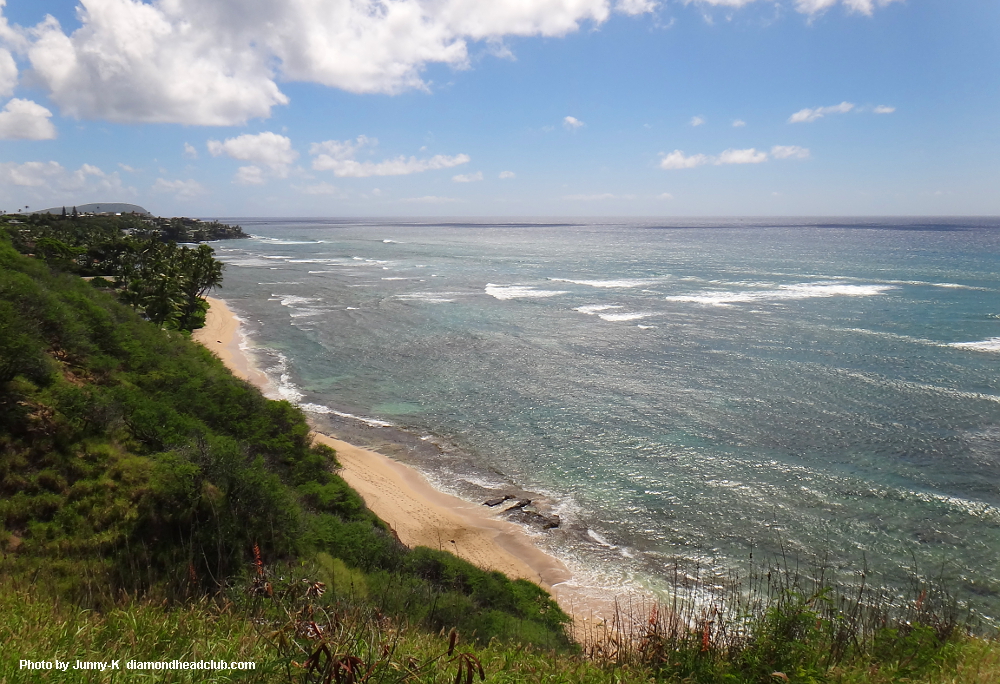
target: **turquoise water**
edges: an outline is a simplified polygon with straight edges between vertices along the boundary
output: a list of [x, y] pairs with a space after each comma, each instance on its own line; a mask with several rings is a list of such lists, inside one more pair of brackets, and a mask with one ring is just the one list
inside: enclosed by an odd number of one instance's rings
[[983, 219], [762, 220], [466, 222], [236, 219], [254, 239], [216, 243], [217, 254], [228, 264], [222, 296], [244, 319], [260, 360], [287, 396], [348, 437], [376, 445], [397, 441], [395, 455], [420, 467], [438, 486], [476, 501], [491, 492], [522, 490], [541, 500], [540, 511], [560, 515], [560, 529], [535, 533], [541, 545], [567, 560], [581, 584], [661, 589], [676, 562], [722, 571], [781, 549], [803, 559], [825, 556], [848, 573], [866, 563], [889, 586], [903, 586], [911, 574], [946, 577], [989, 616], [1000, 613], [1000, 221]]

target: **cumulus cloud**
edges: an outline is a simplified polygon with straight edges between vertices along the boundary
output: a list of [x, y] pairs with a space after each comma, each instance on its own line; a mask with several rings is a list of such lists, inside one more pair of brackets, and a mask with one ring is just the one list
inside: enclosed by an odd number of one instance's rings
[[568, 130], [575, 130], [584, 127], [585, 123], [572, 116], [566, 116], [563, 120], [564, 127]]
[[512, 179], [516, 177], [515, 172], [509, 171], [501, 171], [499, 175], [499, 179]]
[[483, 174], [481, 171], [475, 173], [456, 175], [452, 177], [453, 182], [462, 183], [466, 183], [479, 181], [483, 181]]
[[685, 156], [681, 150], [676, 150], [671, 153], [663, 156], [660, 163], [661, 168], [667, 170], [692, 168], [710, 163], [713, 160], [709, 156], [702, 154], [698, 154], [689, 156]]
[[183, 151], [183, 157], [190, 159], [198, 159], [198, 153], [196, 148], [185, 141]]
[[10, 51], [0, 47], [0, 97], [7, 97], [13, 94], [14, 89], [18, 81], [18, 69], [16, 64]]
[[0, 139], [13, 139], [44, 140], [57, 138], [57, 133], [55, 127], [50, 120], [52, 113], [46, 108], [30, 100], [16, 98], [9, 101], [0, 112]]
[[227, 139], [223, 142], [212, 140], [207, 141], [207, 148], [212, 156], [225, 155], [237, 160], [254, 162], [254, 166], [241, 168], [241, 173], [245, 169], [257, 169], [246, 173], [255, 174], [259, 177], [262, 171], [257, 165], [267, 165], [273, 173], [282, 177], [287, 175], [289, 165], [293, 163], [300, 156], [292, 147], [291, 141], [288, 137], [269, 132], [264, 132], [259, 134], [245, 134], [235, 138]]
[[896, 107], [892, 106], [884, 105], [879, 105], [874, 108], [874, 113], [879, 114], [888, 114], [892, 113], [896, 111]]
[[49, 162], [29, 162], [18, 164], [9, 162], [0, 164], [0, 183], [24, 187], [37, 187], [47, 184], [49, 180], [64, 175], [67, 171], [57, 162], [51, 161]]
[[377, 144], [377, 139], [367, 137], [363, 135], [352, 141], [341, 141], [333, 140], [315, 143], [310, 146], [310, 153], [313, 157], [312, 168], [319, 171], [333, 171], [334, 175], [340, 177], [361, 177], [406, 175], [428, 171], [454, 167], [472, 161], [468, 155], [460, 154], [452, 156], [436, 155], [427, 159], [401, 156], [380, 162], [359, 161], [354, 158], [362, 148], [371, 147]]
[[[51, 15], [29, 31], [19, 32], [35, 75], [66, 115], [124, 122], [164, 122], [206, 125], [233, 125], [269, 115], [273, 107], [289, 103], [277, 84], [278, 80], [312, 82], [357, 93], [391, 93], [427, 87], [420, 74], [428, 64], [439, 63], [463, 69], [469, 65], [469, 41], [496, 42], [506, 36], [561, 36], [578, 29], [583, 22], [603, 23], [610, 15], [610, 0], [494, 0], [488, 4], [463, 0], [358, 0], [283, 0], [279, 2], [247, 2], [243, 0], [84, 0], [78, 10], [79, 28], [69, 33]], [[619, 0], [618, 9], [629, 14], [646, 11], [655, 3], [642, 0]]]
[[717, 165], [742, 164], [755, 164], [765, 162], [768, 158], [767, 153], [753, 148], [747, 149], [729, 149], [722, 152], [714, 162]]
[[675, 197], [670, 193], [668, 193], [664, 192], [657, 196], [657, 199], [664, 200], [672, 201]]
[[[676, 150], [669, 154], [661, 154], [660, 168], [667, 170], [687, 169], [705, 165], [757, 164], [768, 161], [769, 157], [768, 153], [764, 151], [759, 151], [754, 148], [740, 149], [730, 148], [715, 156], [700, 154], [687, 156], [680, 150]], [[797, 158], [807, 158], [810, 150], [795, 146], [774, 146], [771, 153], [777, 159]]]
[[740, 119], [737, 119], [733, 121], [732, 126], [736, 128], [744, 127], [746, 126], [746, 122]]
[[239, 167], [234, 177], [233, 182], [240, 185], [263, 185], [265, 181], [263, 169], [255, 165]]
[[73, 171], [67, 169], [57, 162], [53, 161], [44, 162], [33, 161], [22, 163], [0, 163], [0, 193], [6, 195], [9, 187], [19, 199], [29, 195], [39, 201], [43, 201], [52, 204], [66, 201], [66, 195], [75, 195], [81, 198], [98, 194], [119, 196], [126, 195], [134, 195], [134, 189], [123, 187], [118, 172], [106, 173], [97, 166], [85, 164]]
[[693, 117], [690, 121], [690, 125], [693, 127], [697, 127], [705, 124], [707, 122], [703, 116], [698, 115]]
[[182, 200], [189, 200], [207, 194], [207, 190], [199, 183], [193, 179], [185, 180], [175, 180], [171, 181], [159, 177], [151, 188], [156, 192], [174, 194], [177, 199]]
[[772, 147], [771, 154], [775, 159], [804, 159], [809, 158], [811, 154], [809, 149], [798, 146], [779, 146]]
[[813, 122], [830, 114], [845, 113], [850, 112], [856, 105], [845, 101], [837, 105], [813, 108], [805, 108], [791, 115], [788, 122], [791, 123]]

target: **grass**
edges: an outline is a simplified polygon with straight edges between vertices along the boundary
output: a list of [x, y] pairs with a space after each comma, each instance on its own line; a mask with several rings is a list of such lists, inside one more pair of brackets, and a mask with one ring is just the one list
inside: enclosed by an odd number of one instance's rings
[[[533, 623], [510, 618], [506, 636], [483, 639], [473, 631], [428, 627], [434, 619], [423, 588], [361, 572], [324, 553], [311, 562], [268, 566], [258, 557], [246, 573], [215, 594], [181, 602], [122, 595], [105, 610], [88, 610], [61, 598], [56, 590], [9, 578], [0, 582], [0, 640], [4, 645], [0, 684], [28, 681], [91, 682], [258, 682], [293, 684], [527, 682], [570, 684], [657, 682], [676, 684], [756, 683], [851, 684], [995, 684], [1000, 681], [1000, 642], [971, 634], [941, 587], [915, 585], [911, 596], [899, 597], [870, 587], [859, 572], [853, 582], [835, 583], [822, 568], [807, 572], [779, 565], [724, 584], [678, 574], [670, 606], [639, 600], [621, 603], [609, 621], [577, 634], [585, 648], [539, 647], [525, 639]], [[20, 658], [35, 660], [218, 660], [254, 662], [255, 670], [117, 672], [20, 670]], [[424, 606], [424, 611], [400, 611], [400, 601]]]

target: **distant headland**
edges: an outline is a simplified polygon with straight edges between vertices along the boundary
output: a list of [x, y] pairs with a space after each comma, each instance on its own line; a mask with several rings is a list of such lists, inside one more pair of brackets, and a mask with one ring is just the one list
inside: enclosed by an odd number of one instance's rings
[[70, 213], [75, 209], [80, 214], [129, 214], [133, 213], [143, 215], [152, 215], [149, 211], [142, 207], [136, 204], [108, 202], [110, 203], [90, 203], [81, 205], [52, 207], [32, 213], [51, 214], [62, 214], [63, 212]]

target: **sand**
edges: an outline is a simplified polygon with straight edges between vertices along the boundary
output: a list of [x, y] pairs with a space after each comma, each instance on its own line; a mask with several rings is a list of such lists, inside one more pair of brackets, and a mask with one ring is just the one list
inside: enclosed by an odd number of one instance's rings
[[[340, 474], [364, 499], [368, 507], [394, 530], [401, 542], [412, 548], [419, 545], [451, 552], [483, 569], [500, 571], [512, 578], [524, 578], [538, 583], [551, 592], [564, 608], [576, 601], [569, 593], [569, 587], [560, 586], [572, 577], [564, 564], [536, 547], [527, 533], [515, 524], [496, 518], [496, 511], [436, 490], [417, 470], [377, 452], [350, 444], [330, 435], [313, 432], [314, 439], [335, 449], [342, 468]], [[222, 299], [208, 298], [210, 305], [205, 327], [194, 332], [193, 338], [211, 350], [238, 376], [260, 387], [266, 395], [274, 396], [267, 377], [255, 368], [242, 346], [244, 342], [240, 332], [240, 321]]]

